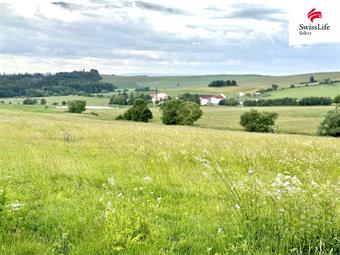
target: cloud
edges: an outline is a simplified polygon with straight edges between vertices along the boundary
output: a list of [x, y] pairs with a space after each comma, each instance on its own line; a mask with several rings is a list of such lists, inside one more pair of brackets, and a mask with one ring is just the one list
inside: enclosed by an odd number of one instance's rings
[[277, 8], [272, 8], [263, 6], [253, 5], [245, 5], [235, 4], [231, 7], [237, 9], [229, 15], [225, 16], [229, 18], [246, 19], [264, 20], [268, 21], [287, 22], [289, 20], [282, 17], [287, 14], [286, 13], [283, 9]]
[[65, 2], [52, 2], [53, 5], [61, 7], [61, 8], [69, 10], [69, 11], [80, 10], [84, 9], [84, 6], [82, 5], [76, 4]]
[[137, 7], [148, 10], [154, 11], [161, 12], [169, 14], [187, 14], [187, 12], [183, 10], [175, 8], [166, 7], [162, 5], [151, 3], [139, 1], [136, 1], [135, 3]]

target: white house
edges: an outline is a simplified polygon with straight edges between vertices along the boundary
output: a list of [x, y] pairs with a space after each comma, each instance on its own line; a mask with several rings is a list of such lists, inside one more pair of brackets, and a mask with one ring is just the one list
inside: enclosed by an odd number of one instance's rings
[[149, 95], [151, 96], [151, 101], [152, 99], [153, 104], [156, 104], [156, 102], [162, 102], [168, 99], [169, 99], [169, 95], [165, 93], [157, 93]]
[[226, 96], [222, 94], [215, 96], [206, 96], [200, 97], [200, 103], [202, 106], [205, 105], [218, 105], [222, 100], [226, 99]]

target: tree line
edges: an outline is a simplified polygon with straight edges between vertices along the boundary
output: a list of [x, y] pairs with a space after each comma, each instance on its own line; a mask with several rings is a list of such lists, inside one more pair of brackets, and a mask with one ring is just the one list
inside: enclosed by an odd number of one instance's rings
[[226, 87], [237, 86], [237, 82], [234, 80], [225, 80], [227, 81], [221, 80], [215, 80], [217, 81], [213, 81], [209, 83], [208, 87]]
[[285, 97], [286, 98], [270, 99], [246, 100], [243, 103], [244, 106], [311, 106], [326, 105], [330, 105], [334, 102], [333, 101], [330, 97], [305, 97], [301, 99]]
[[13, 74], [5, 75], [7, 74], [0, 75], [0, 97], [4, 98], [13, 97], [34, 97], [57, 96], [73, 95], [76, 94], [81, 95], [93, 93], [98, 93], [113, 92], [116, 88], [113, 84], [109, 83], [99, 82], [102, 78], [97, 70], [92, 69], [88, 72], [84, 71], [62, 72], [54, 74], [43, 74], [39, 73], [33, 74]]

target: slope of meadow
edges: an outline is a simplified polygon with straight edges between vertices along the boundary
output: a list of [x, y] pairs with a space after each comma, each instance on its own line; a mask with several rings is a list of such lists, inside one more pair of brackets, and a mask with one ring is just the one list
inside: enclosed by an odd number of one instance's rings
[[79, 115], [15, 111], [0, 108], [0, 254], [7, 254], [333, 254], [340, 254], [340, 209], [339, 204], [340, 140], [328, 138], [282, 135], [270, 135], [202, 129], [191, 127], [174, 127], [146, 124], [108, 121], [83, 118]]
[[[245, 75], [212, 75], [190, 76], [121, 76], [103, 75], [103, 81], [112, 83], [121, 88], [134, 88], [147, 86], [153, 88], [158, 87], [159, 90], [167, 92], [171, 95], [176, 96], [180, 93], [190, 92], [195, 93], [213, 93], [211, 94], [219, 93], [234, 94], [241, 91], [245, 92], [250, 91], [255, 91], [259, 89], [271, 87], [272, 84], [276, 84], [282, 87], [287, 87], [293, 84], [297, 85], [301, 82], [308, 82], [311, 75], [317, 80], [323, 80], [327, 78], [335, 80], [340, 80], [340, 72], [330, 72], [328, 73], [316, 73], [282, 76], [252, 75], [253, 74]], [[237, 87], [221, 88], [209, 88], [208, 85], [212, 80], [236, 80], [240, 86]]]

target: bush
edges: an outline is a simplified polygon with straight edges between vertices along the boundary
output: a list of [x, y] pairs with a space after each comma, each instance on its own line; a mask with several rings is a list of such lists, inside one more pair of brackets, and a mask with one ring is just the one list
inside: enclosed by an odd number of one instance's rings
[[335, 110], [332, 110], [327, 113], [324, 120], [323, 120], [318, 129], [318, 135], [325, 136], [329, 136], [340, 137], [340, 108], [338, 105]]
[[231, 98], [229, 99], [224, 99], [219, 102], [219, 105], [231, 106], [235, 106], [240, 105], [240, 103], [238, 99]]
[[237, 86], [237, 81], [233, 80], [229, 80], [225, 81], [221, 80], [215, 80], [217, 81], [213, 81], [209, 83], [208, 87], [224, 87]]
[[118, 116], [116, 119], [122, 119], [136, 121], [143, 122], [147, 122], [151, 119], [153, 118], [152, 112], [150, 110], [147, 105], [147, 102], [144, 100], [139, 98], [135, 100], [133, 106], [123, 115]]
[[23, 100], [23, 104], [26, 105], [34, 105], [38, 103], [36, 99], [27, 98]]
[[196, 103], [189, 101], [174, 100], [171, 100], [164, 102], [165, 103], [161, 106], [162, 116], [161, 118], [163, 123], [167, 125], [191, 125], [200, 118], [203, 114], [202, 109], [201, 111], [200, 107], [201, 106]]
[[256, 110], [252, 109], [251, 111], [243, 113], [241, 116], [240, 121], [240, 125], [245, 128], [246, 131], [251, 132], [272, 132], [272, 134], [275, 130], [275, 120], [277, 119], [278, 115], [277, 113], [267, 112], [259, 112]]
[[40, 102], [41, 105], [46, 105], [47, 102], [46, 99], [41, 99]]
[[68, 102], [68, 106], [69, 112], [74, 113], [81, 113], [85, 111], [86, 109], [86, 101], [84, 100], [73, 100]]
[[333, 103], [338, 104], [340, 104], [340, 95], [338, 95], [333, 99]]

